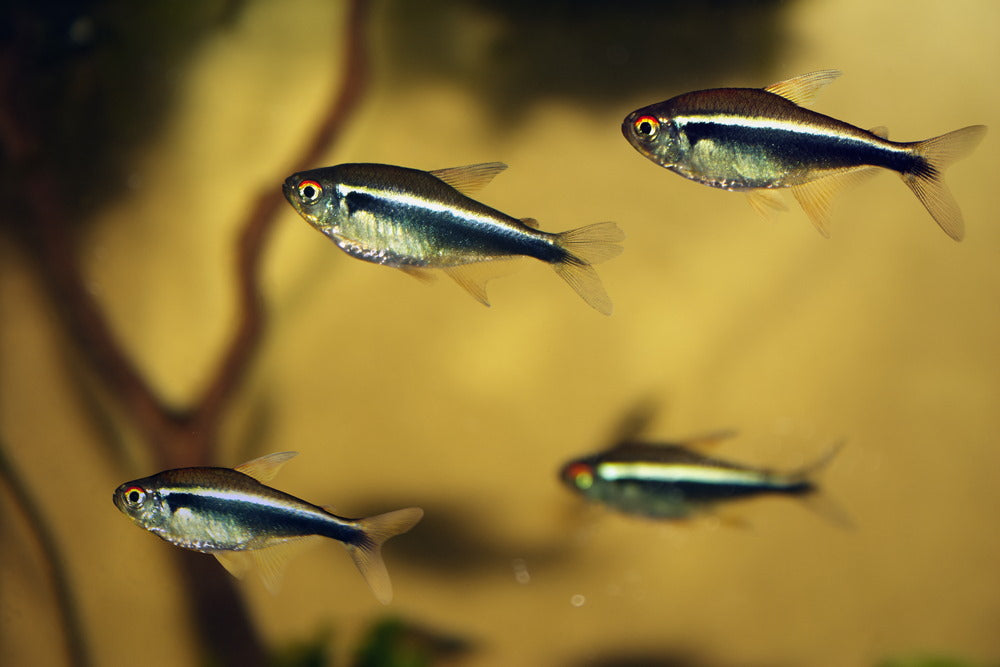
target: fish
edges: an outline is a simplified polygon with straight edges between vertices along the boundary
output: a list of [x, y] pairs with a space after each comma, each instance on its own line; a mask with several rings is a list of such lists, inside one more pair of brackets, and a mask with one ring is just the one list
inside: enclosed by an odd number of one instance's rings
[[880, 168], [897, 172], [945, 233], [957, 242], [964, 237], [964, 222], [960, 209], [941, 177], [946, 166], [971, 152], [987, 133], [984, 125], [973, 125], [920, 142], [891, 142], [884, 126], [866, 130], [805, 108], [816, 92], [842, 74], [837, 70], [818, 70], [762, 88], [723, 88], [693, 91], [634, 111], [626, 116], [621, 127], [624, 137], [640, 153], [653, 162], [698, 183], [726, 190], [747, 192], [754, 208], [763, 213], [783, 206], [769, 191], [788, 187], [820, 233], [828, 238], [831, 201], [837, 192], [861, 180]]
[[494, 162], [427, 171], [385, 164], [351, 163], [299, 172], [285, 179], [282, 193], [301, 217], [329, 238], [348, 255], [369, 262], [397, 268], [422, 278], [430, 270], [440, 269], [483, 304], [489, 306], [485, 283], [491, 276], [473, 266], [524, 255], [546, 262], [592, 307], [609, 316], [613, 305], [592, 265], [619, 255], [624, 234], [614, 222], [602, 222], [559, 233], [542, 232], [533, 218], [517, 219], [468, 197], [508, 166], [499, 162]]
[[[565, 485], [588, 500], [608, 507], [622, 513], [656, 519], [679, 520], [712, 510], [721, 503], [763, 495], [806, 496], [818, 491], [813, 476], [831, 461], [841, 447], [840, 442], [816, 461], [793, 472], [780, 472], [738, 464], [701, 454], [696, 448], [716, 442], [733, 434], [724, 432], [682, 443], [624, 441], [602, 452], [574, 459], [562, 466], [559, 476]], [[848, 521], [832, 517], [843, 524]]]
[[392, 598], [392, 587], [381, 553], [382, 544], [390, 538], [408, 531], [423, 517], [423, 509], [412, 507], [366, 518], [352, 519], [335, 515], [329, 507], [317, 506], [266, 485], [297, 452], [279, 452], [254, 459], [231, 469], [222, 467], [194, 467], [173, 469], [122, 484], [114, 491], [113, 500], [116, 507], [136, 524], [178, 547], [214, 555], [231, 574], [240, 579], [251, 568], [256, 567], [265, 586], [274, 593], [277, 588], [285, 563], [291, 552], [287, 547], [313, 536], [326, 537], [342, 542], [378, 600], [386, 605]]

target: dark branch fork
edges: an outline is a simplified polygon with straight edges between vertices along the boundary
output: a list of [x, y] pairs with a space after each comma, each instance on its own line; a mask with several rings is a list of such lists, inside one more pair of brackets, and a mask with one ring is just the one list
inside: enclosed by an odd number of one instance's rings
[[[264, 329], [265, 316], [259, 281], [261, 258], [283, 201], [280, 185], [288, 173], [313, 165], [337, 141], [363, 94], [368, 72], [365, 34], [367, 1], [355, 0], [349, 6], [346, 23], [343, 79], [304, 150], [259, 193], [241, 226], [236, 246], [236, 278], [239, 307], [238, 323], [204, 391], [190, 405], [179, 409], [166, 403], [125, 350], [97, 300], [87, 288], [75, 243], [70, 206], [59, 201], [44, 162], [24, 155], [23, 182], [27, 184], [23, 239], [67, 336], [108, 396], [135, 425], [157, 462], [165, 468], [215, 463], [218, 428], [248, 371]], [[179, 559], [199, 635], [213, 658], [226, 664], [263, 664], [264, 650], [236, 590], [223, 571], [211, 562], [212, 570], [180, 554]], [[14, 115], [0, 109], [0, 133], [5, 139], [13, 135], [22, 147], [34, 146], [33, 127], [11, 126]], [[65, 618], [67, 612], [62, 596], [58, 602]], [[26, 151], [7, 152], [14, 159]], [[49, 562], [52, 572], [60, 571], [55, 562]], [[56, 558], [46, 550], [45, 558]]]

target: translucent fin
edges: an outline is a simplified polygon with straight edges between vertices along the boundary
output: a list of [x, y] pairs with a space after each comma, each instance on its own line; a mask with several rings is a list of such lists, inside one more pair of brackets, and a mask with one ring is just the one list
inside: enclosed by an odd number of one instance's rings
[[682, 444], [687, 447], [710, 447], [715, 446], [724, 441], [732, 438], [737, 435], [737, 431], [730, 429], [726, 429], [698, 435], [685, 440]]
[[789, 474], [788, 477], [795, 480], [810, 481], [820, 472], [833, 460], [843, 447], [845, 443], [844, 439], [833, 444], [829, 450], [816, 460]]
[[523, 218], [519, 221], [524, 225], [533, 229], [539, 229], [540, 227], [538, 220], [533, 218], [527, 217], [528, 218]]
[[563, 279], [593, 308], [604, 315], [611, 315], [613, 310], [612, 302], [602, 285], [599, 276], [592, 266], [571, 256], [565, 261], [553, 265], [556, 272]]
[[809, 509], [831, 523], [843, 529], [852, 530], [856, 528], [854, 522], [846, 510], [843, 509], [840, 505], [827, 495], [821, 492], [816, 492], [801, 497], [801, 502]]
[[248, 461], [234, 468], [237, 471], [249, 476], [262, 483], [266, 483], [272, 480], [277, 474], [286, 462], [297, 455], [298, 453], [294, 451], [287, 451], [285, 452], [273, 453]]
[[252, 565], [250, 557], [248, 553], [243, 551], [216, 551], [211, 553], [227, 571], [233, 576], [238, 579], [242, 579], [245, 575]]
[[381, 555], [381, 548], [384, 542], [390, 538], [408, 531], [423, 517], [423, 509], [411, 507], [363, 519], [357, 521], [358, 526], [364, 531], [366, 540], [360, 545], [346, 545], [349, 553], [379, 602], [387, 605], [392, 599], [391, 582]]
[[602, 222], [557, 234], [557, 244], [569, 253], [563, 260], [553, 265], [554, 270], [591, 306], [603, 314], [610, 315], [613, 308], [611, 300], [605, 291], [598, 275], [591, 265], [614, 257], [621, 253], [623, 249], [620, 243], [625, 237], [622, 231], [614, 222]]
[[577, 258], [588, 264], [596, 264], [612, 258], [620, 254], [623, 249], [620, 244], [625, 238], [624, 232], [613, 222], [601, 222], [570, 230], [558, 234], [558, 244]]
[[767, 91], [785, 98], [796, 104], [804, 106], [809, 104], [821, 88], [830, 83], [843, 73], [838, 70], [830, 69], [811, 72], [797, 77], [772, 84], [763, 89]]
[[862, 167], [854, 169], [839, 171], [825, 175], [815, 180], [791, 188], [793, 194], [816, 228], [824, 237], [829, 238], [829, 213], [833, 198], [841, 191], [858, 183], [876, 172], [876, 167]]
[[267, 547], [246, 552], [250, 554], [254, 565], [266, 589], [273, 594], [278, 592], [287, 564], [292, 557], [301, 551], [304, 546], [315, 541], [320, 538], [307, 537], [309, 538], [295, 538], [277, 543]]
[[506, 169], [507, 165], [501, 162], [489, 162], [458, 167], [448, 168], [431, 171], [429, 173], [464, 194], [470, 194], [487, 185], [497, 174]]
[[434, 279], [433, 274], [429, 270], [422, 268], [410, 266], [398, 266], [399, 269], [408, 275], [423, 282], [430, 282]]
[[964, 224], [961, 212], [956, 202], [942, 180], [942, 172], [954, 161], [963, 157], [973, 150], [986, 134], [986, 126], [977, 125], [963, 128], [947, 134], [916, 143], [913, 150], [926, 161], [924, 168], [914, 173], [903, 173], [902, 177], [907, 186], [914, 192], [938, 224], [953, 240], [960, 241], [964, 235]]
[[883, 139], [889, 139], [889, 131], [887, 127], [883, 126], [878, 126], [870, 129], [868, 131], [873, 134]]
[[443, 269], [448, 276], [450, 277], [478, 301], [489, 308], [490, 305], [486, 290], [486, 283], [489, 278], [477, 274], [472, 265], [460, 265], [462, 266], [448, 267]]
[[788, 210], [784, 203], [774, 191], [767, 189], [759, 189], [746, 191], [747, 198], [749, 203], [756, 213], [765, 219], [771, 219], [774, 212]]

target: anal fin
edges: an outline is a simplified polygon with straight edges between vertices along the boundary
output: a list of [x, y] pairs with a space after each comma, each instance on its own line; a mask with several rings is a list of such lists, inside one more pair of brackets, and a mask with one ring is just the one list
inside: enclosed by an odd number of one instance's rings
[[287, 564], [291, 558], [300, 552], [303, 547], [315, 541], [319, 537], [301, 537], [279, 542], [261, 549], [257, 549], [249, 552], [252, 556], [254, 564], [266, 589], [273, 594], [278, 592]]
[[304, 547], [320, 538], [313, 536], [306, 536], [280, 541], [259, 549], [216, 551], [211, 553], [229, 573], [238, 579], [243, 579], [250, 570], [257, 571], [266, 589], [273, 594], [279, 590], [282, 577], [288, 561]]
[[825, 174], [817, 179], [791, 188], [793, 194], [816, 228], [824, 237], [829, 238], [829, 229], [830, 207], [835, 196], [844, 189], [854, 186], [875, 173], [876, 168], [868, 166], [846, 170], [840, 170]]
[[490, 306], [486, 289], [486, 285], [489, 281], [506, 273], [509, 268], [509, 260], [505, 258], [453, 266], [443, 268], [444, 272], [478, 301], [488, 307]]

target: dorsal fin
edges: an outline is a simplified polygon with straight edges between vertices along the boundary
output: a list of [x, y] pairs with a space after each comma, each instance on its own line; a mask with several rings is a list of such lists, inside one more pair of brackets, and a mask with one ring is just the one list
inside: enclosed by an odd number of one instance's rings
[[738, 435], [735, 430], [728, 429], [704, 433], [678, 441], [623, 441], [617, 444], [612, 450], [643, 449], [654, 453], [657, 449], [664, 450], [686, 450], [711, 447]]
[[266, 455], [246, 462], [234, 468], [237, 471], [249, 476], [262, 483], [266, 483], [273, 479], [285, 463], [299, 453], [292, 451], [285, 451]]
[[721, 429], [721, 430], [700, 434], [684, 440], [681, 444], [687, 447], [709, 447], [717, 445], [723, 441], [737, 436], [737, 431], [730, 429]]
[[497, 174], [506, 169], [507, 165], [501, 162], [490, 162], [430, 171], [429, 173], [464, 194], [472, 193], [488, 184]]
[[841, 75], [842, 71], [830, 69], [816, 71], [769, 85], [764, 90], [785, 98], [796, 104], [804, 106], [809, 104], [820, 89]]

